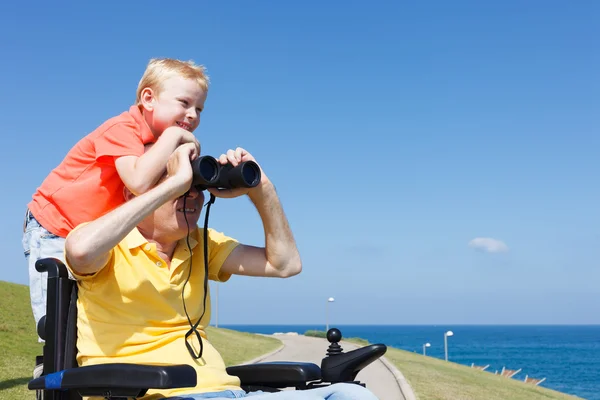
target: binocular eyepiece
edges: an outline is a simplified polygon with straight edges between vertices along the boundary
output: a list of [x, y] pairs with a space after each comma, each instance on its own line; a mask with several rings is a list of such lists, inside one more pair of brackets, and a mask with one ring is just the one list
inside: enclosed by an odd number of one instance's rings
[[192, 161], [192, 167], [193, 175], [192, 186], [198, 187], [198, 190], [204, 190], [208, 188], [218, 188], [229, 189], [245, 187], [250, 188], [257, 186], [261, 180], [261, 171], [257, 164], [253, 161], [248, 161], [242, 162], [235, 167], [229, 163], [224, 165], [220, 164], [213, 156], [201, 156]]

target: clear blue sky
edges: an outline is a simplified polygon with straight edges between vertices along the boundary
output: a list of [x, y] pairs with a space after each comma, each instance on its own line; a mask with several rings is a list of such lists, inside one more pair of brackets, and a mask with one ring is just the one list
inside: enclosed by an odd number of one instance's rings
[[[28, 280], [21, 244], [24, 209], [36, 187], [76, 142], [104, 120], [127, 109], [134, 99], [136, 86], [149, 58], [166, 56], [197, 61], [207, 66], [212, 83], [198, 135], [205, 154], [215, 155], [239, 145], [253, 153], [276, 184], [300, 248], [305, 271], [289, 281], [236, 277], [219, 287], [219, 323], [324, 323], [326, 299], [332, 295], [331, 324], [600, 323], [600, 210], [600, 45], [600, 3], [593, 1], [524, 1], [488, 2], [459, 0], [452, 2], [271, 2], [190, 2], [169, 6], [163, 1], [121, 2], [6, 2], [0, 7], [0, 71], [4, 199], [0, 217], [2, 222], [0, 279], [25, 284]], [[263, 244], [261, 221], [247, 199], [218, 200], [211, 212], [211, 225], [243, 241]]]

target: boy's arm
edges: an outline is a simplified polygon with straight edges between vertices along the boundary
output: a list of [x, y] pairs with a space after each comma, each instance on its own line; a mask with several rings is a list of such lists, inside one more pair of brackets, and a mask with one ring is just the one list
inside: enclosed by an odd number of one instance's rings
[[200, 153], [200, 145], [194, 135], [188, 131], [178, 127], [168, 127], [158, 139], [144, 154], [139, 157], [135, 156], [126, 156], [118, 157], [115, 161], [115, 166], [122, 181], [129, 190], [136, 195], [142, 194], [152, 188], [163, 174], [165, 170], [167, 161], [171, 155], [180, 144], [186, 143], [190, 143], [194, 144], [195, 150], [192, 156], [195, 159]]
[[168, 171], [170, 176], [164, 181], [139, 197], [135, 197], [108, 213], [72, 231], [67, 237], [65, 245], [65, 257], [71, 269], [77, 274], [82, 275], [93, 274], [101, 270], [109, 261], [112, 249], [125, 237], [145, 218], [166, 202], [182, 195], [188, 190], [191, 183], [192, 173], [189, 160], [191, 155], [195, 150], [193, 144], [186, 144], [178, 148], [169, 159]]

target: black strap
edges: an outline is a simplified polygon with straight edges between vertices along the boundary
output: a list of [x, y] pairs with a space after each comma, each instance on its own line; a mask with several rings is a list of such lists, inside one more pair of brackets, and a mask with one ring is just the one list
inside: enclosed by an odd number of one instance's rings
[[[188, 234], [186, 239], [189, 251], [190, 251], [190, 263], [188, 276], [183, 286], [182, 295], [183, 307], [191, 328], [185, 333], [185, 345], [192, 358], [197, 359], [201, 358], [203, 353], [203, 344], [201, 336], [197, 328], [206, 312], [206, 303], [208, 288], [208, 222], [211, 205], [217, 200], [211, 192], [210, 199], [207, 203], [207, 208], [205, 216], [203, 241], [204, 249], [204, 287], [203, 310], [201, 315], [194, 325], [192, 323], [187, 310], [184, 297], [184, 293], [185, 287], [191, 275], [192, 267], [191, 249], [189, 243], [189, 236], [190, 228], [188, 222]], [[188, 340], [192, 334], [195, 334], [200, 346], [199, 352], [196, 353]], [[185, 196], [184, 198], [184, 215], [187, 224], [187, 218], [185, 214]]]
[[76, 356], [77, 318], [77, 304], [78, 290], [77, 283], [73, 282], [71, 286], [71, 293], [67, 319], [64, 361], [64, 369], [73, 368], [77, 366]]

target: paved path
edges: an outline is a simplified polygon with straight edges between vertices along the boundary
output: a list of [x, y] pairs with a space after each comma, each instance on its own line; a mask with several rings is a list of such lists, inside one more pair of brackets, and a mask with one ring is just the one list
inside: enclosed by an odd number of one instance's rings
[[[310, 362], [314, 363], [320, 366], [322, 360], [326, 355], [329, 342], [325, 339], [300, 335], [291, 335], [284, 334], [280, 335], [264, 335], [270, 336], [282, 341], [284, 345], [282, 349], [266, 357], [255, 361], [287, 361]], [[377, 396], [379, 400], [405, 400], [396, 377], [381, 359], [378, 359], [359, 372], [356, 378], [365, 384]], [[355, 349], [357, 346], [342, 340], [340, 344], [345, 352]]]

